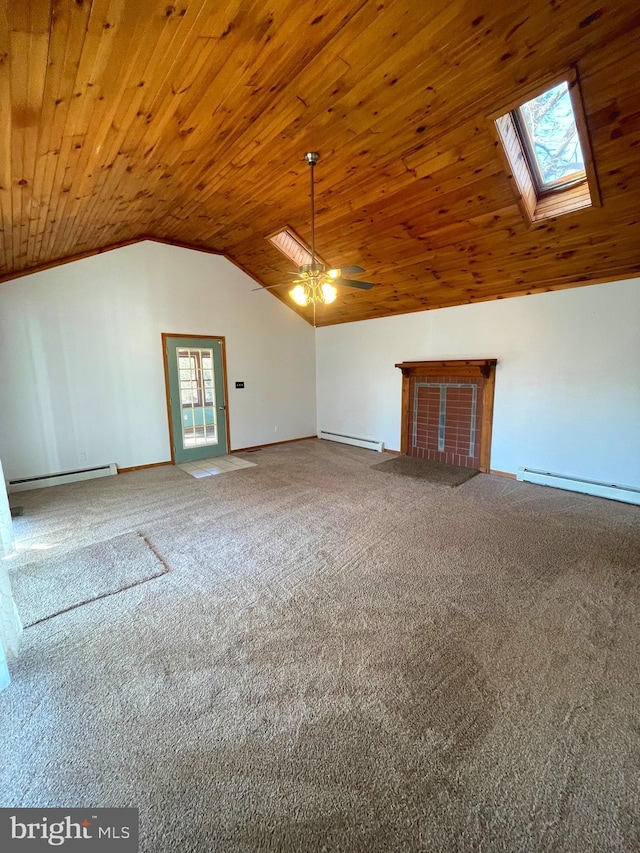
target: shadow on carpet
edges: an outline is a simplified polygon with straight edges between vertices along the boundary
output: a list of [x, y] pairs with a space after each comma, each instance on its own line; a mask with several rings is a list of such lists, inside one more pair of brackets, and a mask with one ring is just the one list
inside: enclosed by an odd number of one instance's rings
[[450, 487], [457, 487], [478, 474], [480, 470], [413, 458], [405, 455], [401, 455], [370, 466], [375, 470], [383, 472], [422, 480], [434, 485]]
[[128, 533], [56, 556], [39, 563], [32, 563], [11, 571], [11, 581], [14, 598], [24, 625], [28, 627], [98, 599], [108, 596], [167, 573], [169, 569], [154, 552], [145, 539], [137, 533]]

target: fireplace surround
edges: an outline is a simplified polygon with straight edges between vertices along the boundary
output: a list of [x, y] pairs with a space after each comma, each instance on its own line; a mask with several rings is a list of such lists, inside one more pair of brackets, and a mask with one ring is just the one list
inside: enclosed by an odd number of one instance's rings
[[495, 375], [497, 359], [424, 361], [404, 362], [394, 365], [402, 371], [402, 398], [401, 453], [417, 458], [459, 466], [476, 468], [485, 473], [490, 470], [490, 456]]

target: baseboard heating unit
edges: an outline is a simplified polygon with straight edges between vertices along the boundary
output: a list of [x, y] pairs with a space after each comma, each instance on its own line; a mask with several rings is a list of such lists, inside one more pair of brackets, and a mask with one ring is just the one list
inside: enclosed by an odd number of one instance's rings
[[351, 445], [381, 452], [384, 450], [384, 442], [356, 437], [347, 435], [334, 433], [322, 430], [318, 432], [318, 438]]
[[525, 468], [519, 468], [517, 476], [518, 480], [587, 494], [633, 504], [640, 505], [640, 489], [634, 487], [624, 486], [593, 481]]
[[106, 465], [70, 471], [11, 480], [7, 482], [8, 492], [10, 493], [86, 480], [101, 477], [118, 475], [116, 462]]

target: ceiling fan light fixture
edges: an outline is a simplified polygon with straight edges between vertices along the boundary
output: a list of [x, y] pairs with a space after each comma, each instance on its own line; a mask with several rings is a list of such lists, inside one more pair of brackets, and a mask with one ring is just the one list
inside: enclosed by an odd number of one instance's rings
[[310, 152], [305, 155], [305, 159], [310, 168], [311, 231], [311, 262], [300, 266], [299, 273], [301, 279], [293, 289], [289, 292], [292, 299], [301, 306], [332, 303], [336, 299], [337, 291], [331, 282], [331, 280], [340, 276], [340, 270], [327, 270], [325, 265], [317, 259], [315, 252], [315, 223], [314, 180], [313, 171], [320, 155], [316, 152]]
[[336, 287], [329, 283], [323, 283], [321, 287], [323, 299], [324, 303], [328, 304], [334, 302], [337, 295], [337, 291]]
[[295, 303], [303, 307], [307, 305], [309, 300], [307, 292], [305, 288], [302, 284], [297, 284], [290, 292], [289, 294]]
[[[311, 236], [310, 252], [291, 229], [285, 229], [269, 238], [273, 244], [291, 259], [308, 261], [298, 265], [297, 276], [289, 293], [292, 300], [300, 307], [312, 306], [314, 327], [316, 316], [316, 304], [332, 304], [337, 299], [337, 289], [334, 282], [341, 286], [347, 286], [367, 290], [374, 286], [371, 282], [354, 281], [344, 278], [344, 275], [358, 275], [366, 271], [357, 265], [329, 269], [327, 264], [317, 257], [315, 250], [315, 212], [314, 189], [314, 168], [319, 159], [318, 152], [310, 152], [305, 155], [305, 159], [310, 168]], [[282, 285], [278, 284], [256, 288], [270, 290], [284, 285], [283, 281]]]

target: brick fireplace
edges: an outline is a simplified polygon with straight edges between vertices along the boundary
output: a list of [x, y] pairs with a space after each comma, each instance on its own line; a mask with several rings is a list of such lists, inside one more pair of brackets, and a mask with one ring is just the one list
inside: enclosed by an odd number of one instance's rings
[[417, 458], [465, 467], [476, 468], [484, 472], [490, 471], [490, 450], [496, 359], [417, 362], [404, 362], [396, 365], [403, 373], [401, 453]]

